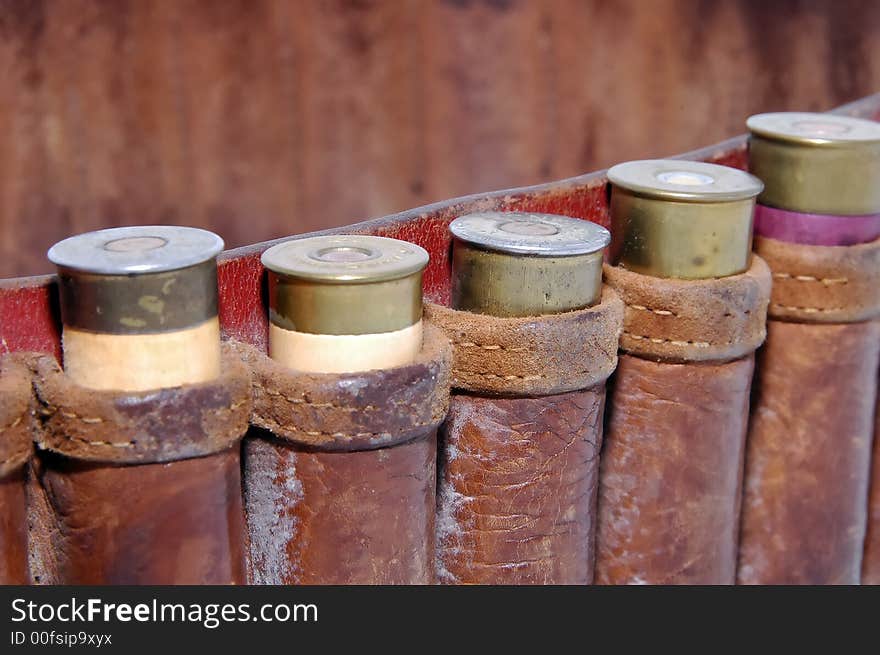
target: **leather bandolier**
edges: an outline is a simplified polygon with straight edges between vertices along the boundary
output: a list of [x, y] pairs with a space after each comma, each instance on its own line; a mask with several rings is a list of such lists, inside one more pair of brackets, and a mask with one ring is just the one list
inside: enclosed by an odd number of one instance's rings
[[[0, 581], [45, 583], [437, 582], [586, 583], [593, 581], [597, 486], [600, 496], [596, 582], [731, 582], [736, 555], [742, 452], [748, 451], [738, 581], [766, 581], [858, 582], [865, 529], [880, 329], [867, 307], [876, 300], [878, 262], [865, 253], [876, 245], [846, 247], [846, 256], [832, 262], [817, 248], [792, 252], [760, 239], [748, 283], [715, 294], [702, 282], [668, 296], [665, 287], [608, 278], [602, 301], [593, 308], [537, 319], [501, 319], [450, 310], [450, 221], [464, 213], [493, 210], [557, 213], [609, 226], [607, 180], [602, 172], [548, 184], [462, 198], [335, 230], [400, 238], [423, 246], [432, 257], [423, 277], [428, 319], [453, 343], [451, 356], [428, 327], [421, 360], [409, 366], [352, 374], [302, 375], [280, 370], [267, 357], [267, 322], [261, 254], [271, 243], [230, 250], [219, 257], [219, 325], [227, 346], [220, 379], [153, 392], [97, 392], [76, 386], [62, 372], [56, 277], [0, 280], [0, 343], [4, 352], [36, 353], [0, 369]], [[747, 156], [743, 138], [689, 154], [688, 158], [746, 168]], [[754, 364], [752, 352], [761, 341], [761, 258], [775, 276], [766, 343]], [[872, 525], [864, 557], [864, 582], [877, 581], [879, 531]], [[880, 119], [880, 95], [842, 108], [841, 112]], [[757, 374], [748, 444], [743, 442], [753, 365]], [[779, 518], [773, 540], [759, 519], [770, 510]], [[790, 471], [791, 487], [774, 488], [774, 471]], [[633, 532], [636, 506], [646, 522], [644, 534]], [[441, 426], [450, 387], [454, 389], [445, 426]], [[846, 286], [814, 282], [846, 276]], [[360, 493], [367, 487], [378, 490], [375, 501]], [[788, 574], [776, 576], [783, 553]], [[604, 383], [618, 365], [606, 399]], [[716, 350], [695, 343], [726, 344]], [[646, 485], [646, 471], [660, 486]]]

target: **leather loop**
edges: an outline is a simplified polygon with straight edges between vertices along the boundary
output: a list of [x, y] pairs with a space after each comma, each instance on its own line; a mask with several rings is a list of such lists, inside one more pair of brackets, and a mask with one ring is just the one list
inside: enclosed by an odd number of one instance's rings
[[8, 354], [0, 358], [0, 480], [21, 468], [29, 459], [33, 450], [31, 435], [31, 403], [33, 395], [30, 371], [27, 365], [28, 358], [34, 356], [29, 354]]
[[452, 382], [455, 388], [473, 392], [495, 395], [542, 396], [589, 388], [605, 381], [617, 365], [617, 343], [622, 321], [622, 303], [613, 289], [604, 286], [600, 303], [592, 307], [564, 313], [534, 317], [499, 317], [462, 311], [435, 304], [426, 304], [426, 319], [443, 330], [452, 342], [454, 355]]
[[624, 327], [620, 342], [621, 350], [643, 358], [670, 362], [729, 361], [751, 353], [762, 344], [766, 336], [766, 317], [771, 285], [770, 270], [761, 258], [753, 257], [749, 270], [742, 274], [709, 280], [683, 280], [648, 276], [605, 264], [604, 270], [605, 281], [618, 291], [625, 304]]
[[234, 347], [253, 373], [254, 408], [251, 420], [253, 424], [271, 431], [276, 437], [315, 449], [333, 451], [369, 450], [397, 445], [427, 434], [441, 423], [448, 409], [451, 354], [448, 342], [439, 330], [426, 324], [421, 353], [413, 364], [385, 369], [343, 374], [310, 373], [292, 370], [273, 360], [251, 345], [235, 342]]
[[40, 448], [80, 460], [118, 464], [136, 464], [166, 462], [206, 456], [229, 449], [245, 435], [252, 403], [250, 375], [243, 363], [224, 344], [222, 376], [214, 381], [142, 393], [91, 390], [74, 384], [64, 373], [53, 358], [46, 356], [37, 359], [34, 366], [37, 407], [36, 417], [37, 443]]
[[772, 318], [797, 322], [820, 323], [850, 323], [873, 319], [880, 316], [880, 238], [869, 243], [846, 246], [819, 246], [790, 243], [762, 237], [755, 237], [755, 249], [767, 262], [773, 274], [773, 288], [769, 313]]
[[832, 325], [819, 325], [773, 320], [768, 322], [768, 339], [762, 350], [753, 387], [748, 435], [746, 443], [739, 543], [738, 584], [858, 584], [864, 548], [878, 364], [880, 360], [880, 321]]

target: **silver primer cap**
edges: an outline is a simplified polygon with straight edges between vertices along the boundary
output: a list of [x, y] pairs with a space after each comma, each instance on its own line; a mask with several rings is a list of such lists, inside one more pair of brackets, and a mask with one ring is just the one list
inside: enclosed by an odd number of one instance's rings
[[464, 215], [452, 221], [449, 228], [454, 237], [475, 246], [504, 253], [536, 256], [559, 257], [589, 254], [601, 251], [610, 243], [611, 236], [608, 230], [589, 221], [556, 215], [536, 213], [491, 211]]
[[224, 242], [218, 235], [203, 229], [178, 226], [132, 226], [99, 230], [70, 237], [57, 243], [48, 250], [48, 259], [59, 267], [81, 272], [102, 275], [124, 275], [165, 272], [192, 266], [211, 260], [223, 250]]
[[610, 241], [610, 233], [604, 228], [588, 221], [563, 216], [521, 212], [481, 212], [460, 217], [451, 222], [450, 229], [453, 236], [451, 302], [453, 308], [472, 312], [504, 317], [548, 315], [582, 308], [595, 304], [601, 298], [602, 265], [603, 251]]

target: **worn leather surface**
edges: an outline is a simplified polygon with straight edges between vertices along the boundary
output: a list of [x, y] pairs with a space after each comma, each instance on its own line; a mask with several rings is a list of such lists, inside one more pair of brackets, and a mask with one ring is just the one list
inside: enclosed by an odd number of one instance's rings
[[436, 468], [436, 430], [448, 408], [451, 350], [448, 341], [439, 329], [427, 325], [422, 350], [412, 365], [348, 374], [306, 374], [280, 366], [253, 348], [241, 347], [240, 352], [254, 368], [256, 405], [254, 424], [279, 430], [277, 434], [255, 429], [246, 441], [244, 486], [251, 548], [251, 581], [260, 584], [429, 584], [433, 579], [433, 545]]
[[143, 463], [162, 462], [202, 456], [229, 449], [239, 441], [246, 430], [252, 405], [250, 374], [238, 357], [224, 347], [223, 365], [220, 377], [214, 381], [142, 393], [91, 390], [74, 384], [51, 357], [37, 358], [34, 363], [34, 385], [36, 393], [36, 439], [40, 448], [80, 460], [113, 463]]
[[450, 411], [441, 434], [437, 531], [437, 579], [445, 584], [587, 584], [592, 582], [596, 487], [604, 401], [604, 383], [616, 364], [623, 306], [615, 292], [605, 286], [599, 306], [557, 315], [521, 318], [500, 318], [430, 305], [425, 316], [442, 328], [454, 344], [453, 385], [463, 391], [451, 396]]
[[760, 257], [753, 257], [749, 270], [743, 274], [708, 280], [683, 280], [656, 278], [605, 265], [605, 282], [617, 289], [626, 304], [620, 361], [609, 392], [605, 444], [601, 461], [597, 545], [596, 582], [603, 584], [733, 584], [735, 577], [742, 466], [755, 349], [763, 342], [771, 282], [770, 271]]
[[0, 359], [0, 584], [27, 584], [29, 580], [27, 527], [27, 510], [25, 490], [26, 468], [33, 450], [30, 431], [31, 423], [31, 403], [33, 395], [27, 356], [7, 355]]
[[245, 494], [251, 540], [251, 581], [256, 584], [430, 584], [433, 579], [433, 544], [436, 471], [436, 430], [431, 430], [420, 437], [392, 447], [355, 451], [317, 451], [267, 436], [245, 440]]
[[603, 384], [592, 389], [534, 398], [489, 398], [460, 394], [453, 395], [449, 415], [443, 429], [437, 524], [437, 582], [453, 584], [589, 584], [593, 577], [595, 510], [599, 450], [601, 446], [604, 390]]
[[771, 317], [799, 322], [820, 323], [846, 323], [871, 319], [880, 316], [880, 239], [868, 243], [845, 246], [822, 246], [791, 243], [757, 236], [754, 242], [755, 251], [766, 260], [773, 273], [773, 287], [769, 313]]
[[245, 551], [245, 528], [242, 509], [239, 448], [235, 447], [213, 455], [167, 463], [118, 466], [76, 461], [48, 453], [35, 469], [35, 482], [29, 486], [31, 512], [31, 563], [36, 582], [50, 584], [240, 584], [246, 582]]
[[609, 391], [604, 448], [601, 457], [597, 543], [596, 582], [602, 584], [732, 584], [735, 579], [742, 467], [754, 357], [750, 356], [725, 363], [667, 363], [650, 361], [623, 353]]
[[253, 372], [254, 409], [251, 418], [253, 424], [271, 431], [276, 437], [323, 450], [356, 450], [392, 446], [423, 435], [441, 422], [448, 408], [451, 356], [449, 342], [437, 327], [425, 325], [422, 349], [415, 361], [409, 365], [356, 373], [336, 374], [309, 373], [292, 370], [274, 361], [255, 348], [244, 343], [230, 344]]
[[31, 427], [33, 393], [29, 365], [36, 355], [32, 356], [26, 353], [8, 354], [0, 358], [0, 480], [17, 473], [23, 468], [33, 451]]
[[878, 389], [877, 405], [875, 411], [875, 426], [868, 512], [868, 519], [863, 557], [862, 584], [880, 585], [880, 389]]
[[738, 580], [747, 584], [853, 584], [859, 582], [867, 512], [867, 498], [880, 339], [880, 324], [873, 322], [832, 325], [804, 324], [769, 321], [768, 337], [759, 361], [748, 442]]
[[591, 387], [606, 380], [616, 365], [618, 338], [622, 324], [623, 306], [616, 293], [604, 286], [600, 303], [593, 307], [559, 314], [523, 318], [499, 317], [456, 310], [432, 303], [426, 306], [426, 319], [443, 330], [453, 344], [454, 354], [452, 381], [454, 387], [480, 393], [511, 395], [549, 395]]
[[21, 465], [16, 471], [9, 473], [0, 480], [0, 585], [20, 585], [29, 583], [27, 524], [27, 510], [25, 490], [25, 468]]
[[727, 361], [748, 355], [762, 343], [766, 335], [765, 325], [771, 285], [770, 271], [760, 257], [753, 257], [749, 270], [742, 274], [708, 280], [685, 280], [648, 276], [605, 264], [604, 271], [605, 282], [617, 290], [625, 304], [624, 324], [619, 346], [623, 351], [659, 361]]

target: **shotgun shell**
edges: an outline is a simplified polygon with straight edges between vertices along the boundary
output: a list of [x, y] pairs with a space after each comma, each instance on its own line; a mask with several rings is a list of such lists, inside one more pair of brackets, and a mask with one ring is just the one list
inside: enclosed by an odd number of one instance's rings
[[108, 229], [75, 236], [60, 242], [49, 250], [48, 257], [58, 268], [63, 340], [64, 369], [73, 381], [86, 388], [137, 392], [213, 380], [220, 374], [220, 343], [216, 255], [223, 249], [223, 241], [216, 234], [200, 229], [170, 226], [140, 226]]
[[61, 316], [64, 327], [96, 333], [128, 335], [152, 334], [179, 331], [218, 317], [217, 263], [215, 258], [223, 249], [223, 240], [212, 232], [195, 228], [172, 226], [137, 226], [100, 230], [71, 237], [56, 244], [48, 251], [48, 259], [58, 267]]
[[450, 228], [453, 237], [452, 258], [452, 308], [502, 317], [517, 317], [553, 314], [591, 306], [600, 300], [601, 293], [603, 249], [610, 243], [610, 234], [606, 229], [589, 221], [554, 215], [516, 212], [482, 212], [459, 217], [451, 223]]
[[407, 364], [416, 356], [421, 346], [422, 276], [429, 259], [427, 251], [415, 244], [390, 238], [362, 235], [331, 235], [292, 240], [273, 247], [263, 253], [262, 262], [268, 273], [270, 331], [269, 336], [269, 355], [293, 369], [331, 373], [349, 372]]
[[759, 198], [761, 204], [776, 208], [808, 214], [856, 216], [880, 213], [880, 124], [871, 121], [829, 114], [783, 112], [754, 115], [747, 120], [749, 131], [749, 159], [751, 172], [763, 180], [765, 187]]
[[612, 186], [610, 205], [612, 232], [610, 263], [650, 276], [689, 279], [707, 279], [737, 274], [747, 270], [750, 264], [754, 200], [764, 187], [759, 179], [738, 169], [700, 162], [672, 160], [643, 160], [619, 164], [608, 170], [608, 178]]
[[270, 248], [262, 254], [262, 263], [269, 272], [269, 310], [271, 323], [285, 329], [314, 334], [355, 335], [389, 332], [412, 326], [422, 318], [422, 274], [428, 262], [428, 252], [412, 243], [389, 238], [361, 235], [331, 235], [292, 240]]

